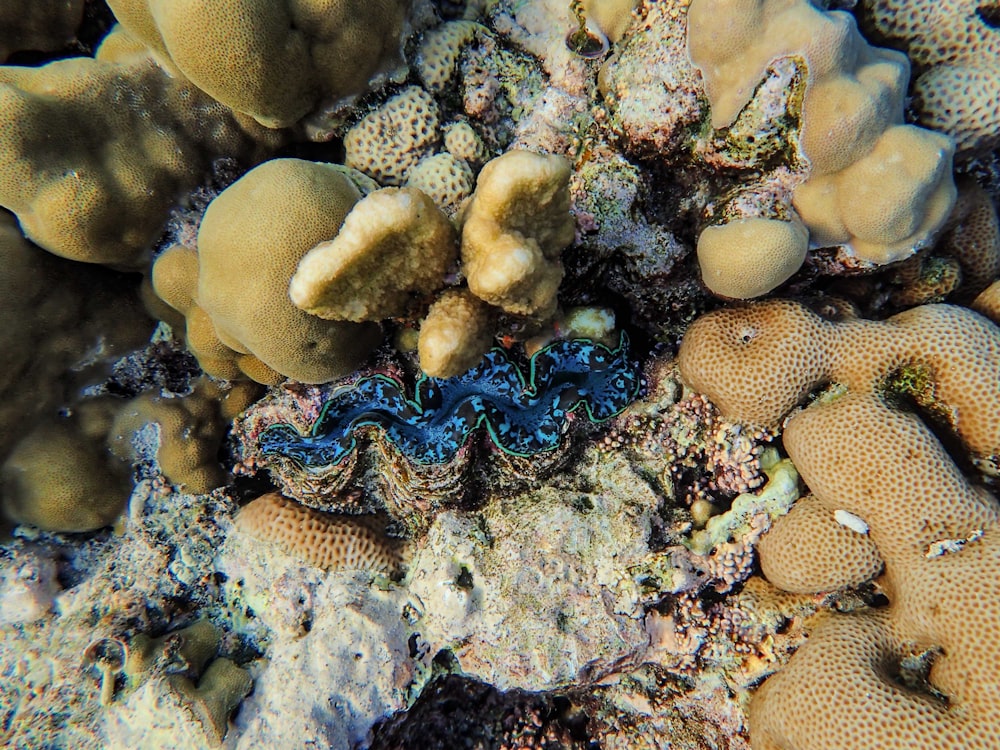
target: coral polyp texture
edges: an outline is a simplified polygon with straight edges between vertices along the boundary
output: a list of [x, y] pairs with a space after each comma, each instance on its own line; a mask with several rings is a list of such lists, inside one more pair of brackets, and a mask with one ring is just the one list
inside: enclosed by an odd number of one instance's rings
[[[813, 494], [778, 521], [759, 547], [764, 572], [794, 591], [816, 592], [865, 583], [882, 571], [876, 582], [889, 606], [826, 616], [788, 664], [761, 686], [750, 707], [751, 740], [755, 750], [823, 748], [993, 747], [1000, 714], [996, 679], [999, 588], [991, 571], [1000, 552], [1000, 506], [992, 495], [968, 480], [933, 432], [918, 417], [893, 405], [902, 396], [913, 400], [929, 418], [949, 428], [973, 460], [988, 473], [995, 473], [1000, 434], [998, 430], [1000, 329], [978, 315], [958, 307], [934, 305], [915, 308], [881, 323], [858, 320], [826, 321], [797, 303], [775, 301], [706, 315], [693, 326], [681, 349], [681, 369], [686, 379], [710, 395], [730, 417], [770, 422], [781, 418], [814, 387], [833, 380], [839, 386], [785, 420], [783, 444]], [[760, 380], [783, 385], [761, 394]]]
[[208, 3], [201, 0], [162, 1], [158, 0], [112, 0], [108, 3], [123, 26], [153, 52], [157, 59], [169, 72], [180, 75], [219, 101], [271, 128], [293, 126], [309, 113], [365, 91], [371, 81], [393, 70], [400, 62], [400, 47], [409, 3], [402, 0], [342, 0], [320, 3], [297, 0], [246, 3], [235, 0]]
[[37, 68], [2, 66], [0, 77], [0, 204], [14, 212], [28, 237], [51, 252], [71, 259], [134, 269], [144, 266], [172, 206], [198, 185], [214, 158], [224, 156], [253, 159], [265, 152], [255, 140], [257, 127], [244, 128], [228, 109], [181, 80], [171, 78], [141, 53], [119, 60], [99, 52], [98, 57], [59, 60]]
[[[730, 128], [747, 105], [769, 66], [780, 58], [802, 58], [807, 71], [797, 146], [809, 164], [808, 177], [794, 188], [791, 203], [808, 230], [812, 246], [847, 246], [853, 255], [875, 266], [902, 259], [927, 246], [946, 219], [956, 196], [951, 174], [952, 144], [948, 137], [903, 123], [903, 106], [910, 69], [905, 55], [869, 45], [859, 33], [854, 19], [847, 11], [824, 11], [808, 1], [749, 3], [739, 0], [694, 0], [689, 13], [688, 46], [692, 61], [701, 70], [712, 111], [713, 128]], [[705, 285], [721, 296], [746, 298], [764, 294], [789, 278], [789, 269], [806, 255], [805, 237], [795, 237], [792, 224], [786, 231], [757, 232], [751, 248], [745, 248], [746, 233], [728, 230], [728, 234], [698, 241]], [[720, 239], [724, 238], [733, 262], [727, 267], [718, 262]], [[748, 220], [786, 220], [766, 214]], [[718, 24], [719, 17], [734, 19], [729, 24]], [[755, 277], [756, 283], [747, 286], [744, 277]]]
[[377, 343], [380, 333], [375, 325], [321, 320], [295, 307], [288, 295], [288, 283], [301, 259], [316, 245], [335, 236], [361, 193], [339, 167], [294, 159], [274, 159], [250, 171], [211, 202], [198, 231], [197, 252], [176, 244], [160, 256], [153, 267], [153, 285], [160, 297], [187, 318], [187, 342], [208, 374], [230, 379], [245, 377], [264, 383], [278, 383], [284, 376], [310, 383], [331, 381], [352, 371]]
[[418, 464], [441, 464], [452, 461], [476, 430], [483, 427], [498, 450], [521, 458], [556, 449], [560, 443], [570, 415], [580, 409], [592, 423], [601, 423], [620, 413], [635, 397], [641, 385], [640, 375], [629, 358], [626, 338], [613, 350], [585, 339], [557, 341], [531, 357], [527, 374], [522, 373], [501, 348], [490, 351], [479, 364], [461, 375], [449, 378], [422, 377], [416, 382], [414, 398], [407, 398], [402, 383], [383, 375], [363, 378], [335, 396], [324, 408], [306, 436], [288, 425], [273, 425], [260, 434], [260, 450], [263, 455], [284, 455], [305, 467], [336, 466], [357, 449], [359, 434], [372, 427], [409, 461]]
[[[710, 313], [697, 321], [686, 334], [679, 355], [680, 371], [687, 382], [711, 398], [727, 417], [772, 427], [816, 387], [834, 382], [856, 391], [893, 390], [920, 403], [934, 418], [942, 421], [959, 435], [983, 470], [996, 471], [1000, 447], [1000, 395], [997, 391], [996, 374], [1000, 369], [1000, 330], [975, 312], [954, 305], [924, 305], [879, 322], [850, 317], [828, 321], [799, 302], [775, 300]], [[741, 369], [731, 366], [734, 355], [743, 363]]]
[[236, 527], [243, 532], [276, 544], [287, 552], [321, 568], [348, 570], [359, 569], [390, 575], [401, 571], [404, 557], [402, 541], [386, 537], [386, 520], [373, 516], [339, 516], [314, 510], [274, 493], [268, 493], [253, 500], [241, 509], [235, 520]]
[[1000, 29], [997, 24], [995, 7], [972, 0], [949, 0], [945, 2], [931, 2], [924, 0], [904, 4], [896, 0], [867, 0], [863, 4], [865, 13], [878, 33], [884, 36], [891, 45], [901, 47], [920, 72], [913, 87], [915, 109], [921, 124], [952, 135], [961, 155], [967, 157], [993, 150], [1000, 142]]

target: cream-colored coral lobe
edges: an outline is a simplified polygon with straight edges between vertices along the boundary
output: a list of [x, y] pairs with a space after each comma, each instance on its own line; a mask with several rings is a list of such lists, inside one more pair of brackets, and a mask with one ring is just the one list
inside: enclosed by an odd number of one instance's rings
[[261, 0], [3, 0], [0, 20], [0, 745], [15, 748], [210, 748], [688, 750], [985, 750], [1000, 747], [998, 567], [1000, 563], [1000, 256], [999, 24], [994, 4], [964, 0]]

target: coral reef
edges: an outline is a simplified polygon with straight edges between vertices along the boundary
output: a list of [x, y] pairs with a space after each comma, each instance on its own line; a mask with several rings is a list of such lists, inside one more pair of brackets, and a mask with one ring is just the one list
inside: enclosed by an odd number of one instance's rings
[[[870, 46], [859, 33], [853, 16], [843, 11], [823, 11], [809, 2], [749, 4], [695, 0], [689, 12], [688, 47], [693, 62], [701, 70], [712, 109], [711, 122], [716, 129], [731, 126], [752, 96], [768, 65], [779, 57], [799, 56], [809, 70], [803, 97], [798, 145], [809, 164], [809, 178], [794, 188], [793, 208], [809, 230], [809, 241], [815, 245], [846, 245], [860, 259], [880, 266], [907, 257], [928, 244], [947, 217], [956, 197], [951, 172], [952, 143], [947, 137], [903, 123], [903, 99], [910, 70], [906, 58], [899, 53]], [[760, 221], [785, 221], [784, 217], [754, 216], [752, 249], [747, 249], [747, 232], [729, 227], [717, 231], [709, 245], [699, 239], [699, 259], [704, 255], [709, 272], [702, 279], [712, 291], [727, 297], [756, 297], [787, 280], [795, 260], [805, 258], [806, 239], [792, 227], [779, 231]], [[717, 261], [726, 244], [733, 263], [728, 267]], [[742, 20], [730, 27], [718, 25], [720, 15]], [[759, 275], [747, 287], [741, 277]]]
[[263, 154], [254, 128], [245, 129], [226, 108], [180, 80], [172, 78], [140, 53], [119, 58], [99, 50], [97, 58], [70, 58], [35, 68], [11, 66], [0, 67], [0, 205], [16, 213], [25, 235], [47, 250], [70, 259], [136, 269], [144, 266], [172, 206], [200, 183], [213, 158], [228, 156], [253, 160]]
[[[988, 5], [877, 0], [828, 5], [806, 0], [215, 0], [11, 0], [0, 16], [0, 308], [6, 324], [0, 338], [0, 745], [15, 747], [150, 747], [205, 748], [441, 746], [659, 748], [988, 747], [996, 741], [997, 503], [988, 492], [1000, 470], [1000, 236], [993, 67], [997, 13]], [[751, 304], [721, 300], [767, 295], [779, 288], [783, 299]]]

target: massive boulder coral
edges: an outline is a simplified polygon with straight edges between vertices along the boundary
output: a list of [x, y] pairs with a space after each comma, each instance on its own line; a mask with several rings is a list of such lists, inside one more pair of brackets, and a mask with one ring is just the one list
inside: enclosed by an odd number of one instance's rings
[[[814, 496], [779, 522], [761, 545], [762, 566], [777, 582], [810, 593], [863, 583], [882, 570], [876, 581], [889, 606], [828, 615], [786, 667], [768, 679], [755, 696], [750, 708], [751, 742], [764, 750], [818, 748], [993, 747], [1000, 718], [996, 675], [1000, 590], [992, 570], [1000, 550], [1000, 506], [992, 495], [971, 484], [938, 439], [919, 417], [894, 406], [899, 395], [913, 398], [931, 418], [945, 423], [975, 460], [990, 470], [1000, 446], [1000, 392], [995, 375], [1000, 367], [1000, 330], [973, 312], [941, 304], [916, 308], [882, 323], [849, 319], [831, 323], [793, 302], [777, 301], [708, 314], [694, 325], [681, 348], [683, 377], [709, 394], [726, 414], [756, 422], [775, 423], [816, 386], [832, 380], [841, 386], [786, 420], [783, 443]], [[822, 550], [826, 559], [817, 561], [803, 550]]]
[[363, 92], [371, 82], [398, 66], [408, 6], [406, 0], [287, 0], [279, 3], [270, 0], [209, 2], [202, 0], [110, 0], [109, 4], [124, 27], [152, 50], [158, 61], [174, 74], [180, 74], [213, 98], [271, 128], [289, 127], [317, 108], [328, 107]]
[[[1000, 335], [989, 321], [968, 309], [950, 305], [924, 305], [879, 322], [849, 317], [839, 320], [827, 320], [800, 303], [784, 299], [713, 312], [695, 322], [684, 337], [679, 354], [680, 373], [693, 388], [708, 395], [727, 417], [772, 428], [814, 388], [833, 382], [858, 392], [901, 389], [958, 434], [982, 469], [995, 474], [1000, 453], [1000, 409], [985, 408], [983, 399], [993, 391], [1000, 366]], [[742, 367], [733, 367], [733, 358], [738, 356]]]
[[920, 73], [913, 85], [914, 105], [919, 121], [926, 126], [947, 133], [955, 139], [959, 155], [964, 158], [992, 150], [1000, 143], [1000, 33], [995, 18], [990, 20], [990, 5], [971, 0], [919, 0], [903, 2], [896, 0], [867, 0], [862, 5], [874, 28], [892, 44], [901, 46]]
[[[809, 178], [795, 188], [792, 203], [808, 230], [812, 246], [845, 246], [862, 261], [880, 266], [906, 257], [928, 244], [946, 219], [956, 196], [950, 170], [953, 146], [947, 137], [903, 123], [903, 105], [910, 68], [904, 55], [868, 45], [858, 31], [853, 16], [843, 11], [823, 11], [806, 0], [754, 4], [739, 0], [696, 0], [690, 8], [688, 46], [691, 58], [702, 73], [712, 109], [713, 128], [731, 126], [752, 95], [769, 64], [780, 58], [794, 56], [804, 60], [807, 71], [798, 146], [810, 165]], [[716, 273], [703, 277], [709, 288], [724, 296], [742, 296], [738, 278], [756, 274], [752, 259], [739, 251], [741, 236], [734, 232], [731, 252], [734, 262], [728, 270], [715, 262]], [[785, 254], [788, 263], [768, 265], [772, 272], [745, 296], [755, 296], [783, 282], [794, 257], [804, 256], [806, 247], [802, 239], [790, 244], [784, 234], [772, 232], [764, 257]]]
[[28, 50], [55, 50], [72, 40], [83, 17], [84, 0], [9, 0], [0, 7], [0, 63], [14, 52]]
[[230, 110], [181, 80], [173, 79], [142, 54], [117, 61], [116, 53], [103, 46], [96, 59], [71, 58], [35, 68], [0, 66], [0, 204], [15, 213], [25, 234], [48, 251], [75, 260], [131, 268], [143, 266], [172, 206], [201, 182], [213, 159], [223, 156], [257, 159], [262, 151], [255, 138], [264, 130], [254, 125], [245, 130]]
[[158, 258], [152, 271], [155, 290], [166, 302], [186, 316], [189, 344], [208, 373], [225, 378], [245, 376], [263, 383], [277, 383], [285, 376], [306, 383], [329, 382], [354, 370], [377, 343], [381, 335], [377, 325], [322, 320], [295, 307], [288, 295], [288, 284], [300, 260], [314, 246], [335, 236], [360, 193], [340, 167], [294, 159], [275, 159], [253, 169], [211, 201], [198, 233], [198, 251], [175, 245]]
[[29, 524], [48, 531], [71, 532], [91, 531], [111, 524], [123, 510], [128, 496], [126, 477], [108, 459], [103, 442], [113, 414], [113, 405], [105, 401], [82, 403], [72, 416], [41, 422], [23, 436], [0, 467], [0, 508], [7, 519], [20, 524]]
[[219, 463], [218, 456], [229, 423], [259, 395], [256, 384], [244, 382], [236, 384], [227, 391], [203, 376], [186, 396], [168, 396], [145, 393], [118, 407], [106, 438], [108, 450], [129, 468], [143, 460], [153, 462], [168, 481], [182, 491], [192, 493], [206, 493], [226, 483], [226, 475]]
[[[828, 512], [846, 511], [864, 521], [885, 565], [877, 584], [890, 601], [886, 608], [829, 616], [783, 669], [768, 679], [754, 697], [750, 710], [751, 742], [764, 750], [783, 748], [985, 748], [994, 747], [1000, 714], [995, 668], [999, 660], [1000, 585], [994, 571], [1000, 548], [1000, 509], [995, 498], [969, 483], [930, 430], [915, 416], [897, 411], [873, 394], [851, 394], [808, 408], [790, 419], [783, 439], [792, 459]], [[814, 546], [814, 537], [800, 532], [787, 542], [800, 551]], [[924, 686], [918, 681], [921, 667], [906, 666], [916, 661], [928, 670]], [[796, 567], [809, 569], [808, 555]], [[804, 718], [828, 715], [823, 723]], [[856, 547], [852, 539], [846, 539], [846, 550]]]
[[76, 399], [79, 389], [104, 376], [108, 361], [147, 341], [153, 325], [137, 300], [135, 279], [97, 266], [84, 266], [43, 252], [23, 238], [12, 215], [0, 209], [0, 318], [6, 322], [0, 331], [0, 359], [5, 364], [0, 373], [0, 458], [4, 457], [25, 432], [39, 420]]

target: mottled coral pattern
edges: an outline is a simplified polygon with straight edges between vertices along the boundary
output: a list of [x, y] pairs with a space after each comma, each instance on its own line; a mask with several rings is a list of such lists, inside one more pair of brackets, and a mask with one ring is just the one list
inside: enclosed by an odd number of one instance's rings
[[625, 335], [615, 350], [586, 339], [560, 340], [540, 350], [531, 358], [526, 376], [502, 349], [492, 349], [477, 366], [454, 378], [423, 377], [416, 382], [414, 399], [407, 399], [402, 382], [383, 374], [363, 378], [328, 401], [307, 436], [282, 423], [268, 428], [260, 436], [262, 453], [286, 455], [306, 467], [337, 465], [356, 449], [358, 430], [377, 427], [395, 447], [415, 464], [441, 464], [452, 460], [474, 431], [484, 426], [495, 446], [512, 455], [529, 456], [557, 448], [571, 413], [583, 407], [590, 422], [600, 423], [620, 413], [638, 394], [641, 382], [639, 369], [629, 358]]

